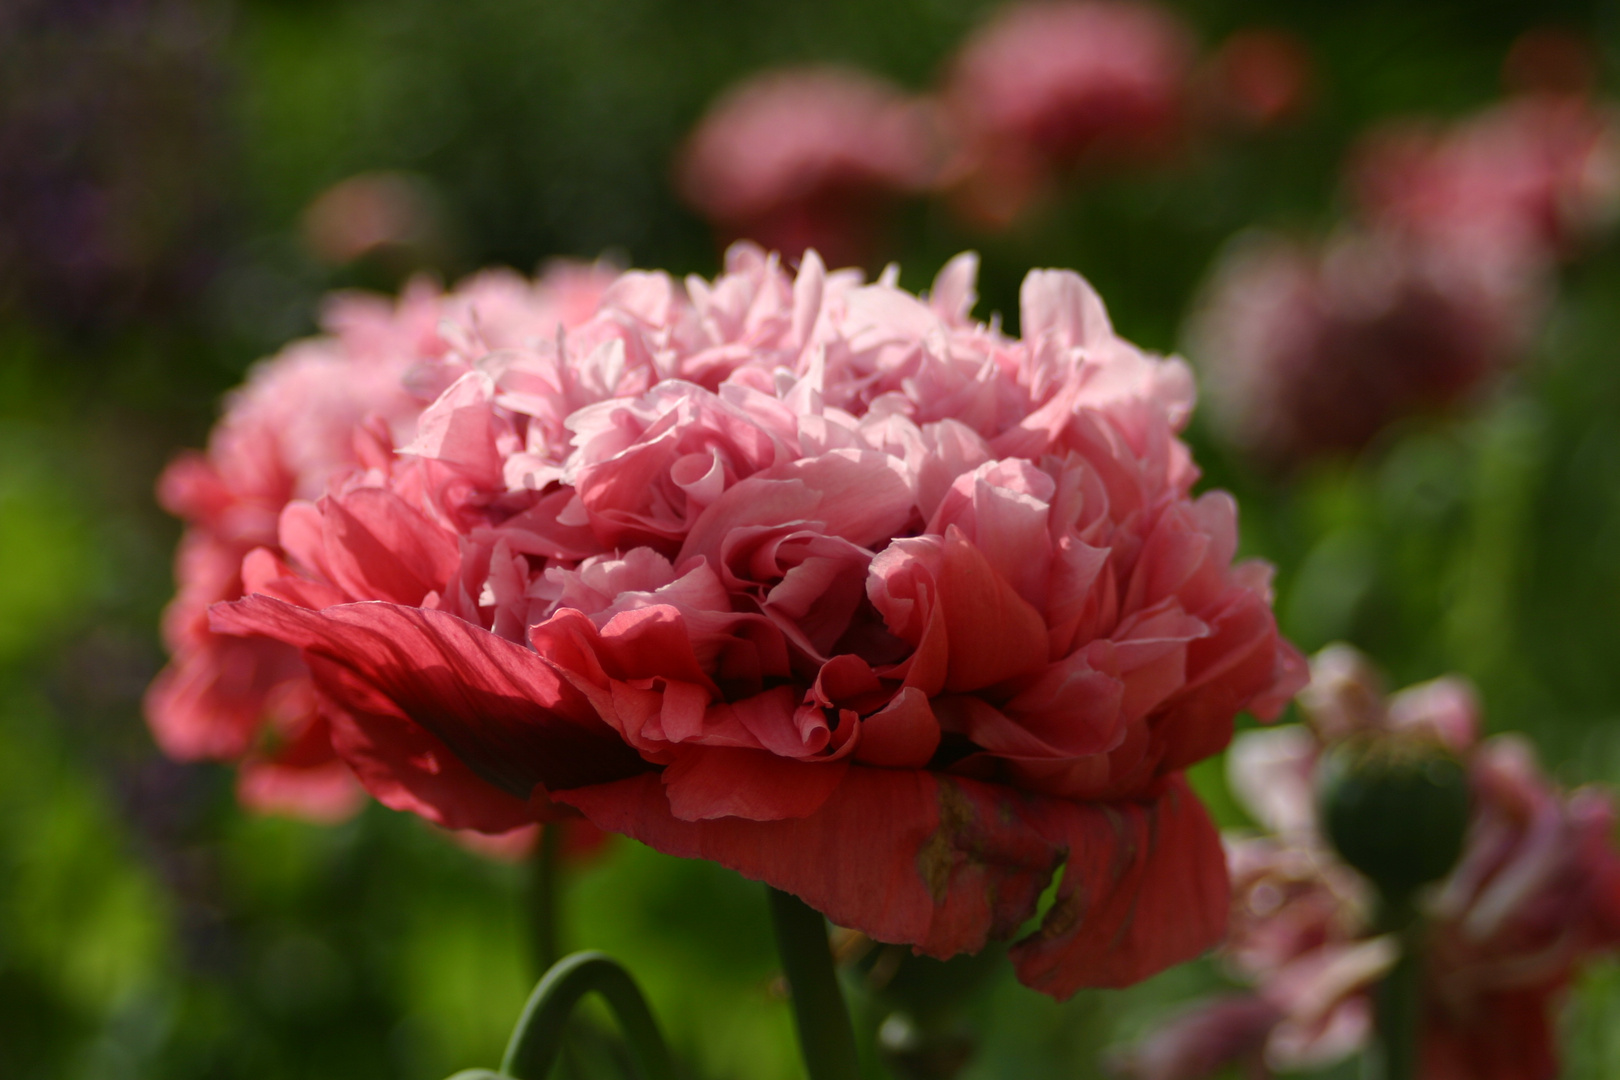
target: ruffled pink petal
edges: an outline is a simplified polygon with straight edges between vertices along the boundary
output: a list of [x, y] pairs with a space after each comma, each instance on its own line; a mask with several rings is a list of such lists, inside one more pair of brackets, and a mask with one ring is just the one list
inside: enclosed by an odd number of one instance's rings
[[[1052, 757], [1075, 757], [1106, 752], [1117, 744], [1123, 733], [1125, 686], [1115, 672], [1097, 670], [1088, 654], [1079, 652], [1047, 668], [1001, 708], [1020, 728], [1050, 748]], [[975, 735], [975, 741], [990, 750], [996, 743], [983, 741]]]
[[925, 695], [913, 686], [899, 689], [889, 704], [862, 720], [860, 740], [854, 752], [855, 760], [863, 764], [894, 768], [920, 768], [928, 763], [937, 749], [941, 738], [940, 725]]
[[504, 462], [497, 446], [498, 422], [491, 404], [495, 390], [493, 380], [481, 371], [472, 371], [464, 375], [441, 395], [419, 418], [415, 440], [399, 450], [403, 454], [410, 454], [443, 462], [465, 470], [487, 487], [497, 487], [503, 479]]
[[391, 491], [369, 487], [321, 500], [323, 568], [351, 598], [386, 600], [401, 604], [418, 605], [428, 593], [442, 588], [458, 571], [460, 560], [454, 536], [433, 524]]
[[1094, 348], [1108, 343], [1112, 335], [1111, 324], [1101, 299], [1085, 280], [1070, 270], [1035, 270], [1026, 275], [1020, 289], [1020, 320], [1024, 339], [1037, 348]]
[[535, 650], [562, 671], [572, 672], [605, 688], [609, 679], [630, 680], [659, 677], [713, 688], [694, 649], [693, 635], [682, 612], [674, 606], [661, 604], [630, 609], [613, 615], [601, 629], [577, 609], [566, 608], [530, 630], [530, 640]]
[[949, 638], [949, 662], [945, 679], [945, 689], [958, 692], [980, 689], [1035, 670], [1044, 664], [1047, 647], [1046, 629], [1043, 617], [997, 573], [983, 554], [952, 526], [944, 541], [938, 600]]

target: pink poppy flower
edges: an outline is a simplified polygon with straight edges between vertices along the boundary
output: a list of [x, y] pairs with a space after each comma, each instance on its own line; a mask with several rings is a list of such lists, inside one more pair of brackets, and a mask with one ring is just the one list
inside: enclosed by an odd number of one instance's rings
[[1265, 234], [1240, 238], [1217, 263], [1189, 326], [1190, 350], [1203, 371], [1216, 421], [1227, 437], [1266, 464], [1280, 466], [1325, 453], [1358, 451], [1394, 419], [1458, 404], [1520, 356], [1543, 305], [1544, 283], [1536, 267], [1475, 258], [1468, 248], [1427, 244], [1383, 232], [1344, 232], [1317, 248]]
[[566, 334], [474, 357], [388, 455], [381, 426], [359, 469], [282, 511], [276, 543], [245, 558], [243, 600], [213, 607], [215, 632], [269, 638], [302, 650], [337, 750], [377, 799], [451, 827], [495, 832], [572, 813], [676, 855], [711, 859], [800, 896], [838, 923], [942, 957], [1012, 936], [1061, 866], [1063, 883], [1039, 930], [1012, 946], [1021, 979], [1060, 998], [1083, 985], [1124, 985], [1209, 947], [1225, 926], [1226, 880], [1219, 841], [1181, 774], [1227, 744], [1236, 711], [1272, 715], [1302, 682], [1302, 664], [1274, 627], [1266, 565], [1236, 561], [1236, 505], [1223, 493], [1191, 494], [1198, 472], [1177, 435], [1193, 404], [1186, 366], [1145, 354], [1114, 334], [1099, 298], [1072, 272], [1034, 271], [1022, 289], [1022, 340], [971, 320], [975, 259], [953, 259], [925, 299], [806, 258], [795, 275], [753, 246], [737, 245], [715, 282], [631, 272], [607, 289], [595, 314]]
[[713, 105], [684, 146], [677, 168], [677, 185], [685, 201], [714, 225], [723, 242], [745, 237], [794, 257], [812, 247], [838, 263], [861, 263], [873, 255], [871, 240], [882, 210], [898, 196], [924, 189], [932, 179], [940, 155], [937, 135], [929, 107], [879, 78], [834, 66], [772, 70], [735, 86]]
[[[1554, 1019], [1563, 992], [1586, 959], [1620, 946], [1620, 856], [1611, 839], [1614, 816], [1611, 798], [1591, 788], [1561, 793], [1540, 773], [1527, 742], [1507, 735], [1476, 743], [1477, 704], [1467, 682], [1449, 677], [1407, 689], [1385, 701], [1371, 666], [1351, 649], [1336, 645], [1312, 660], [1312, 683], [1299, 699], [1312, 725], [1245, 733], [1234, 742], [1228, 761], [1233, 788], [1268, 835], [1230, 837], [1227, 844], [1234, 885], [1230, 936], [1222, 952], [1233, 975], [1254, 987], [1251, 995], [1219, 1000], [1177, 1019], [1124, 1060], [1126, 1074], [1180, 1080], [1211, 1076], [1227, 1063], [1251, 1059], [1257, 1045], [1268, 1067], [1291, 1070], [1325, 1066], [1363, 1047], [1371, 1033], [1370, 990], [1398, 957], [1395, 938], [1373, 935], [1371, 888], [1332, 853], [1317, 833], [1311, 776], [1323, 743], [1371, 728], [1420, 730], [1466, 755], [1474, 791], [1474, 809], [1462, 860], [1423, 902], [1427, 920], [1420, 1073], [1429, 1080], [1548, 1080], [1558, 1074]], [[1183, 1061], [1186, 1066], [1154, 1072], [1132, 1062]]]
[[961, 144], [963, 159], [956, 167], [962, 209], [987, 224], [1010, 224], [1055, 175], [1079, 163], [1160, 158], [1175, 147], [1183, 131], [1194, 50], [1190, 33], [1175, 15], [1160, 6], [1135, 0], [1038, 0], [1006, 6], [970, 37], [951, 66], [942, 95], [952, 131]]
[[[292, 500], [318, 498], [332, 479], [365, 466], [366, 449], [376, 440], [408, 439], [428, 398], [460, 369], [460, 351], [468, 345], [445, 337], [459, 332], [478, 342], [477, 353], [547, 334], [584, 316], [610, 276], [600, 268], [558, 264], [538, 284], [501, 272], [485, 273], [445, 295], [425, 283], [412, 284], [397, 305], [362, 295], [336, 296], [324, 316], [327, 336], [297, 343], [255, 369], [246, 385], [232, 396], [204, 454], [184, 454], [169, 466], [159, 482], [159, 501], [188, 524], [176, 561], [177, 596], [165, 614], [164, 633], [173, 658], [148, 691], [145, 710], [159, 745], [174, 758], [239, 761], [239, 796], [245, 806], [325, 821], [342, 819], [358, 808], [363, 792], [331, 747], [330, 727], [318, 712], [314, 687], [296, 650], [273, 641], [220, 635], [208, 629], [208, 605], [243, 596], [242, 558], [257, 549], [277, 553], [281, 513]], [[459, 321], [462, 331], [447, 331], [440, 320]]]

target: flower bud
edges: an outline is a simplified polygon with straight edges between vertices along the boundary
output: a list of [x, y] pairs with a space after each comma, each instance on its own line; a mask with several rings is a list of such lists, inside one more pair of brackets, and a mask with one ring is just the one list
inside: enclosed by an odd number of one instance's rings
[[1391, 907], [1405, 904], [1416, 889], [1449, 873], [1460, 855], [1469, 819], [1470, 799], [1468, 773], [1460, 760], [1435, 739], [1385, 731], [1349, 738], [1324, 752], [1317, 769], [1317, 796], [1325, 833], [1345, 861], [1373, 881]]

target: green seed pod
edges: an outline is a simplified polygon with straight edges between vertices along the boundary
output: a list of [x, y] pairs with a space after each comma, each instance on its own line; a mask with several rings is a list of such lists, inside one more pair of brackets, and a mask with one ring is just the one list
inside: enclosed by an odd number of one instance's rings
[[1378, 731], [1350, 738], [1326, 750], [1317, 766], [1317, 797], [1324, 833], [1346, 862], [1373, 881], [1389, 906], [1406, 905], [1415, 890], [1448, 874], [1460, 856], [1469, 820], [1470, 794], [1467, 769], [1454, 754], [1433, 739]]

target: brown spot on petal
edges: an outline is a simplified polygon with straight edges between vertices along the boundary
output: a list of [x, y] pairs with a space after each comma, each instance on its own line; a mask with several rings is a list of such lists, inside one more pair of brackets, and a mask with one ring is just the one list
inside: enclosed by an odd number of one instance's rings
[[938, 784], [939, 825], [919, 849], [917, 857], [918, 869], [936, 905], [944, 903], [947, 897], [952, 872], [957, 863], [959, 854], [965, 846], [964, 836], [975, 821], [975, 811], [971, 802], [956, 785], [942, 778]]

